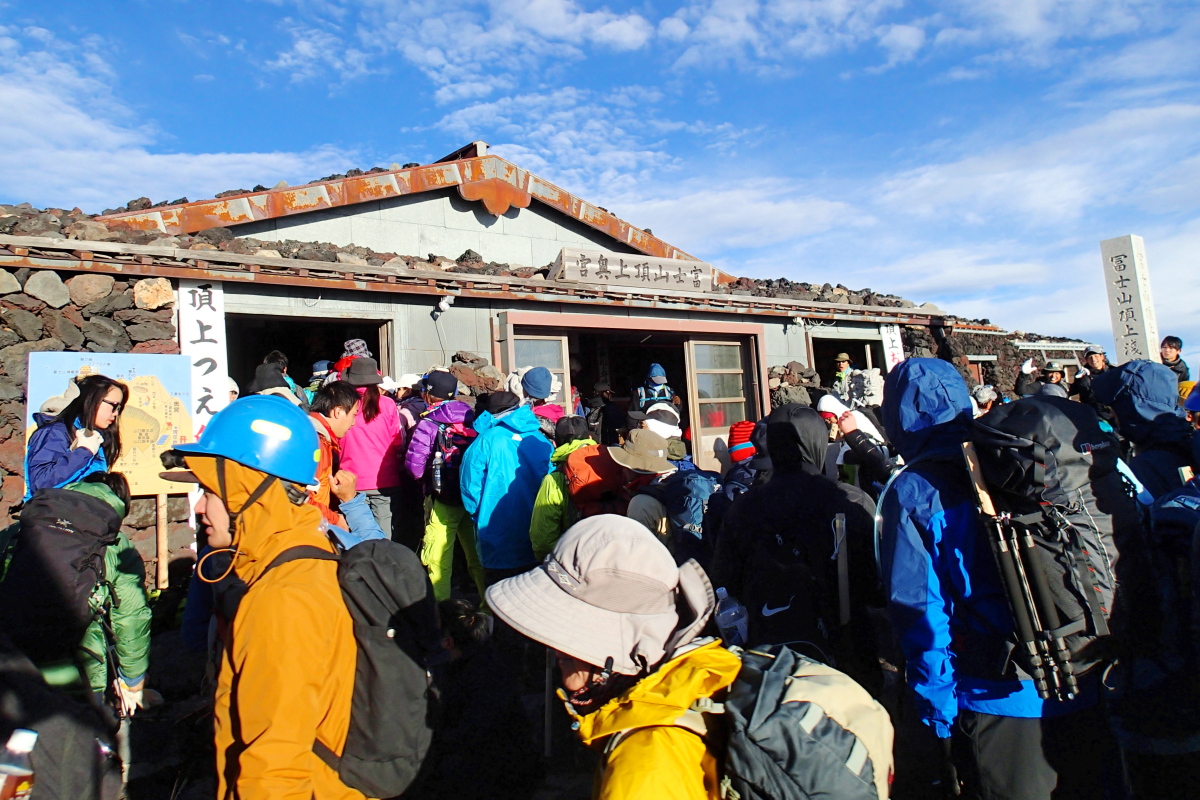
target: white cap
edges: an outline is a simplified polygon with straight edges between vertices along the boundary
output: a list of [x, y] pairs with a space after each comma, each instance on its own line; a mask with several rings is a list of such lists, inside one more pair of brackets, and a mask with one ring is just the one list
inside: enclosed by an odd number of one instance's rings
[[28, 754], [34, 749], [39, 735], [36, 731], [25, 729], [16, 729], [10, 736], [7, 745], [7, 749], [15, 753]]

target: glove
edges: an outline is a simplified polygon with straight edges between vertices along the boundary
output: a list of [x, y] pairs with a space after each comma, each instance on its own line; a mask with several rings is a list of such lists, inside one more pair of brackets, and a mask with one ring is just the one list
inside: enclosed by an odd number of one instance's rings
[[144, 678], [132, 686], [128, 685], [123, 678], [118, 678], [114, 683], [114, 690], [118, 708], [124, 716], [131, 717], [136, 713], [137, 709], [143, 707], [144, 687]]
[[952, 738], [939, 739], [942, 750], [942, 759], [940, 772], [941, 776], [941, 785], [943, 796], [949, 798], [956, 798], [962, 795], [962, 784], [958, 777], [952, 754]]
[[1036, 368], [1034, 366], [1034, 358], [1029, 358], [1022, 364], [1021, 369], [1022, 373], [1026, 374], [1030, 374], [1034, 372]]
[[1082, 377], [1086, 377], [1090, 375], [1090, 370], [1086, 367], [1081, 366], [1076, 373], [1076, 378]]
[[75, 433], [75, 438], [71, 449], [82, 448], [89, 450], [94, 455], [97, 453], [103, 444], [103, 438], [100, 433], [92, 430], [78, 429]]

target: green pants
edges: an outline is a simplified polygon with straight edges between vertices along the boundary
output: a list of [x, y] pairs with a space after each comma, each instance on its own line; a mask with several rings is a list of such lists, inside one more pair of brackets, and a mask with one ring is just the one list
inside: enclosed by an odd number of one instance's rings
[[477, 550], [474, 523], [465, 508], [444, 503], [434, 498], [429, 510], [420, 560], [427, 568], [437, 602], [448, 599], [451, 593], [451, 578], [454, 555], [454, 542], [458, 541], [465, 552], [468, 568], [482, 598], [485, 590], [484, 574]]

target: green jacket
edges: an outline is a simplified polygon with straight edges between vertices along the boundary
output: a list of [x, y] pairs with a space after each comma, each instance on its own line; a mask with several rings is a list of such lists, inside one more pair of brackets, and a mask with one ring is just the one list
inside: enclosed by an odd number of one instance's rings
[[577, 449], [595, 445], [595, 441], [589, 438], [567, 443], [557, 448], [550, 458], [554, 469], [544, 478], [534, 502], [534, 507], [530, 525], [530, 536], [533, 552], [539, 563], [551, 552], [562, 533], [574, 523], [577, 515], [566, 489], [566, 477], [563, 470], [567, 457]]
[[[105, 573], [107, 580], [96, 587], [91, 600], [93, 609], [109, 608], [107, 617], [115, 638], [114, 645], [118, 671], [127, 684], [134, 685], [144, 677], [149, 665], [151, 613], [144, 588], [145, 580], [144, 564], [139, 553], [124, 533], [119, 533], [117, 542], [105, 550]], [[47, 683], [70, 688], [79, 685], [82, 670], [92, 691], [102, 693], [115, 677], [108, 674], [106, 651], [108, 640], [101, 621], [94, 621], [87, 629], [78, 654], [79, 667], [72, 663], [39, 664]], [[105, 485], [97, 483], [74, 483], [63, 488], [91, 495], [108, 503], [123, 517], [126, 511], [120, 500]]]

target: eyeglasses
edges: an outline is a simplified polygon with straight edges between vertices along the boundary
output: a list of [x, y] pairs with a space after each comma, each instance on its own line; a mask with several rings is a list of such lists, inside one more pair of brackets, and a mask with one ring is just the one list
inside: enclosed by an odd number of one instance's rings
[[119, 415], [121, 412], [123, 407], [121, 403], [116, 403], [103, 399], [101, 401], [102, 403], [110, 406], [114, 414]]

